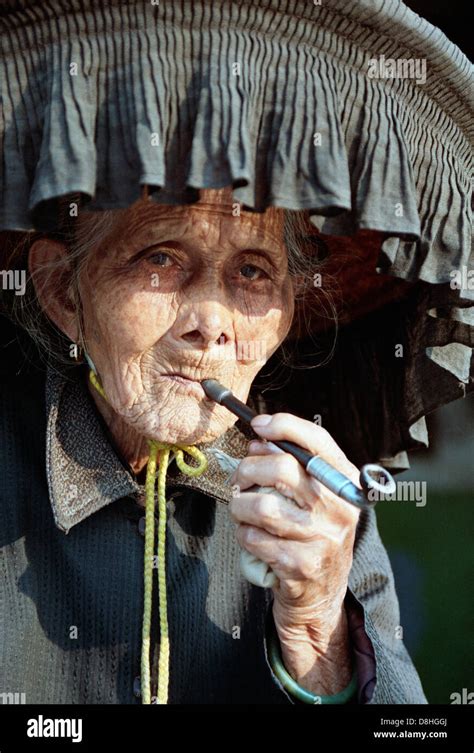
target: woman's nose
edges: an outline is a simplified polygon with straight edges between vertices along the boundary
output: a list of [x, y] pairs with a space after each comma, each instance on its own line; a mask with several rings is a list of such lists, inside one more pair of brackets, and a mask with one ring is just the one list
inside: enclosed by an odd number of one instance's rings
[[193, 306], [181, 322], [176, 335], [181, 341], [198, 348], [208, 348], [214, 345], [227, 345], [232, 339], [231, 312], [218, 302], [206, 301]]

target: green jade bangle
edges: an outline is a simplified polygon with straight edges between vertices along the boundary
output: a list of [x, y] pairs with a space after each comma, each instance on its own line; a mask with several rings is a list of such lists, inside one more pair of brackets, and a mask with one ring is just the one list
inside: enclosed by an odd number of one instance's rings
[[345, 704], [353, 697], [357, 690], [357, 672], [354, 667], [352, 678], [348, 686], [337, 694], [329, 696], [321, 695], [316, 695], [299, 686], [289, 674], [283, 664], [281, 657], [279, 643], [274, 625], [269, 631], [268, 642], [268, 652], [271, 666], [276, 676], [284, 688], [299, 700], [309, 704]]

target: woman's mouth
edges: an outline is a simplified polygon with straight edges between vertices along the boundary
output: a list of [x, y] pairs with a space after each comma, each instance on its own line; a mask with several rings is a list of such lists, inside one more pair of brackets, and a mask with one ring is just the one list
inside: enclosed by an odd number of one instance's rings
[[200, 381], [188, 378], [179, 374], [171, 373], [169, 374], [162, 374], [161, 377], [169, 382], [174, 383], [177, 387], [177, 391], [196, 396], [202, 399], [207, 399], [204, 391], [201, 385]]

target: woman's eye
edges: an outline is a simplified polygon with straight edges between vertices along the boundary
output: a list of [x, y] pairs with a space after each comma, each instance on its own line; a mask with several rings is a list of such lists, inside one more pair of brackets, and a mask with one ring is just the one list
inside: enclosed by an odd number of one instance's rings
[[253, 280], [260, 279], [266, 276], [266, 273], [260, 268], [254, 265], [247, 264], [240, 267], [240, 274], [248, 279]]
[[169, 254], [164, 252], [156, 252], [149, 255], [146, 259], [156, 266], [163, 266], [161, 267], [170, 266], [173, 262], [173, 260]]

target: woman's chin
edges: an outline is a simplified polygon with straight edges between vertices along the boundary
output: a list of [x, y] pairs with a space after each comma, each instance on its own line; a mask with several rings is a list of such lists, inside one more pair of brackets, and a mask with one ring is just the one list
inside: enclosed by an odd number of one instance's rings
[[135, 430], [148, 439], [173, 444], [193, 445], [203, 443], [210, 443], [222, 435], [237, 421], [236, 417], [225, 409], [207, 400], [200, 400], [192, 396], [183, 396], [174, 394], [172, 401], [164, 401], [158, 410], [152, 410], [149, 421], [140, 422], [141, 426], [134, 424]]
[[204, 443], [207, 444], [212, 442], [225, 433], [226, 429], [221, 426], [210, 426], [205, 429], [201, 429], [197, 428], [190, 432], [189, 427], [183, 431], [171, 429], [158, 432], [151, 438], [158, 442], [164, 442], [177, 445], [196, 445]]

